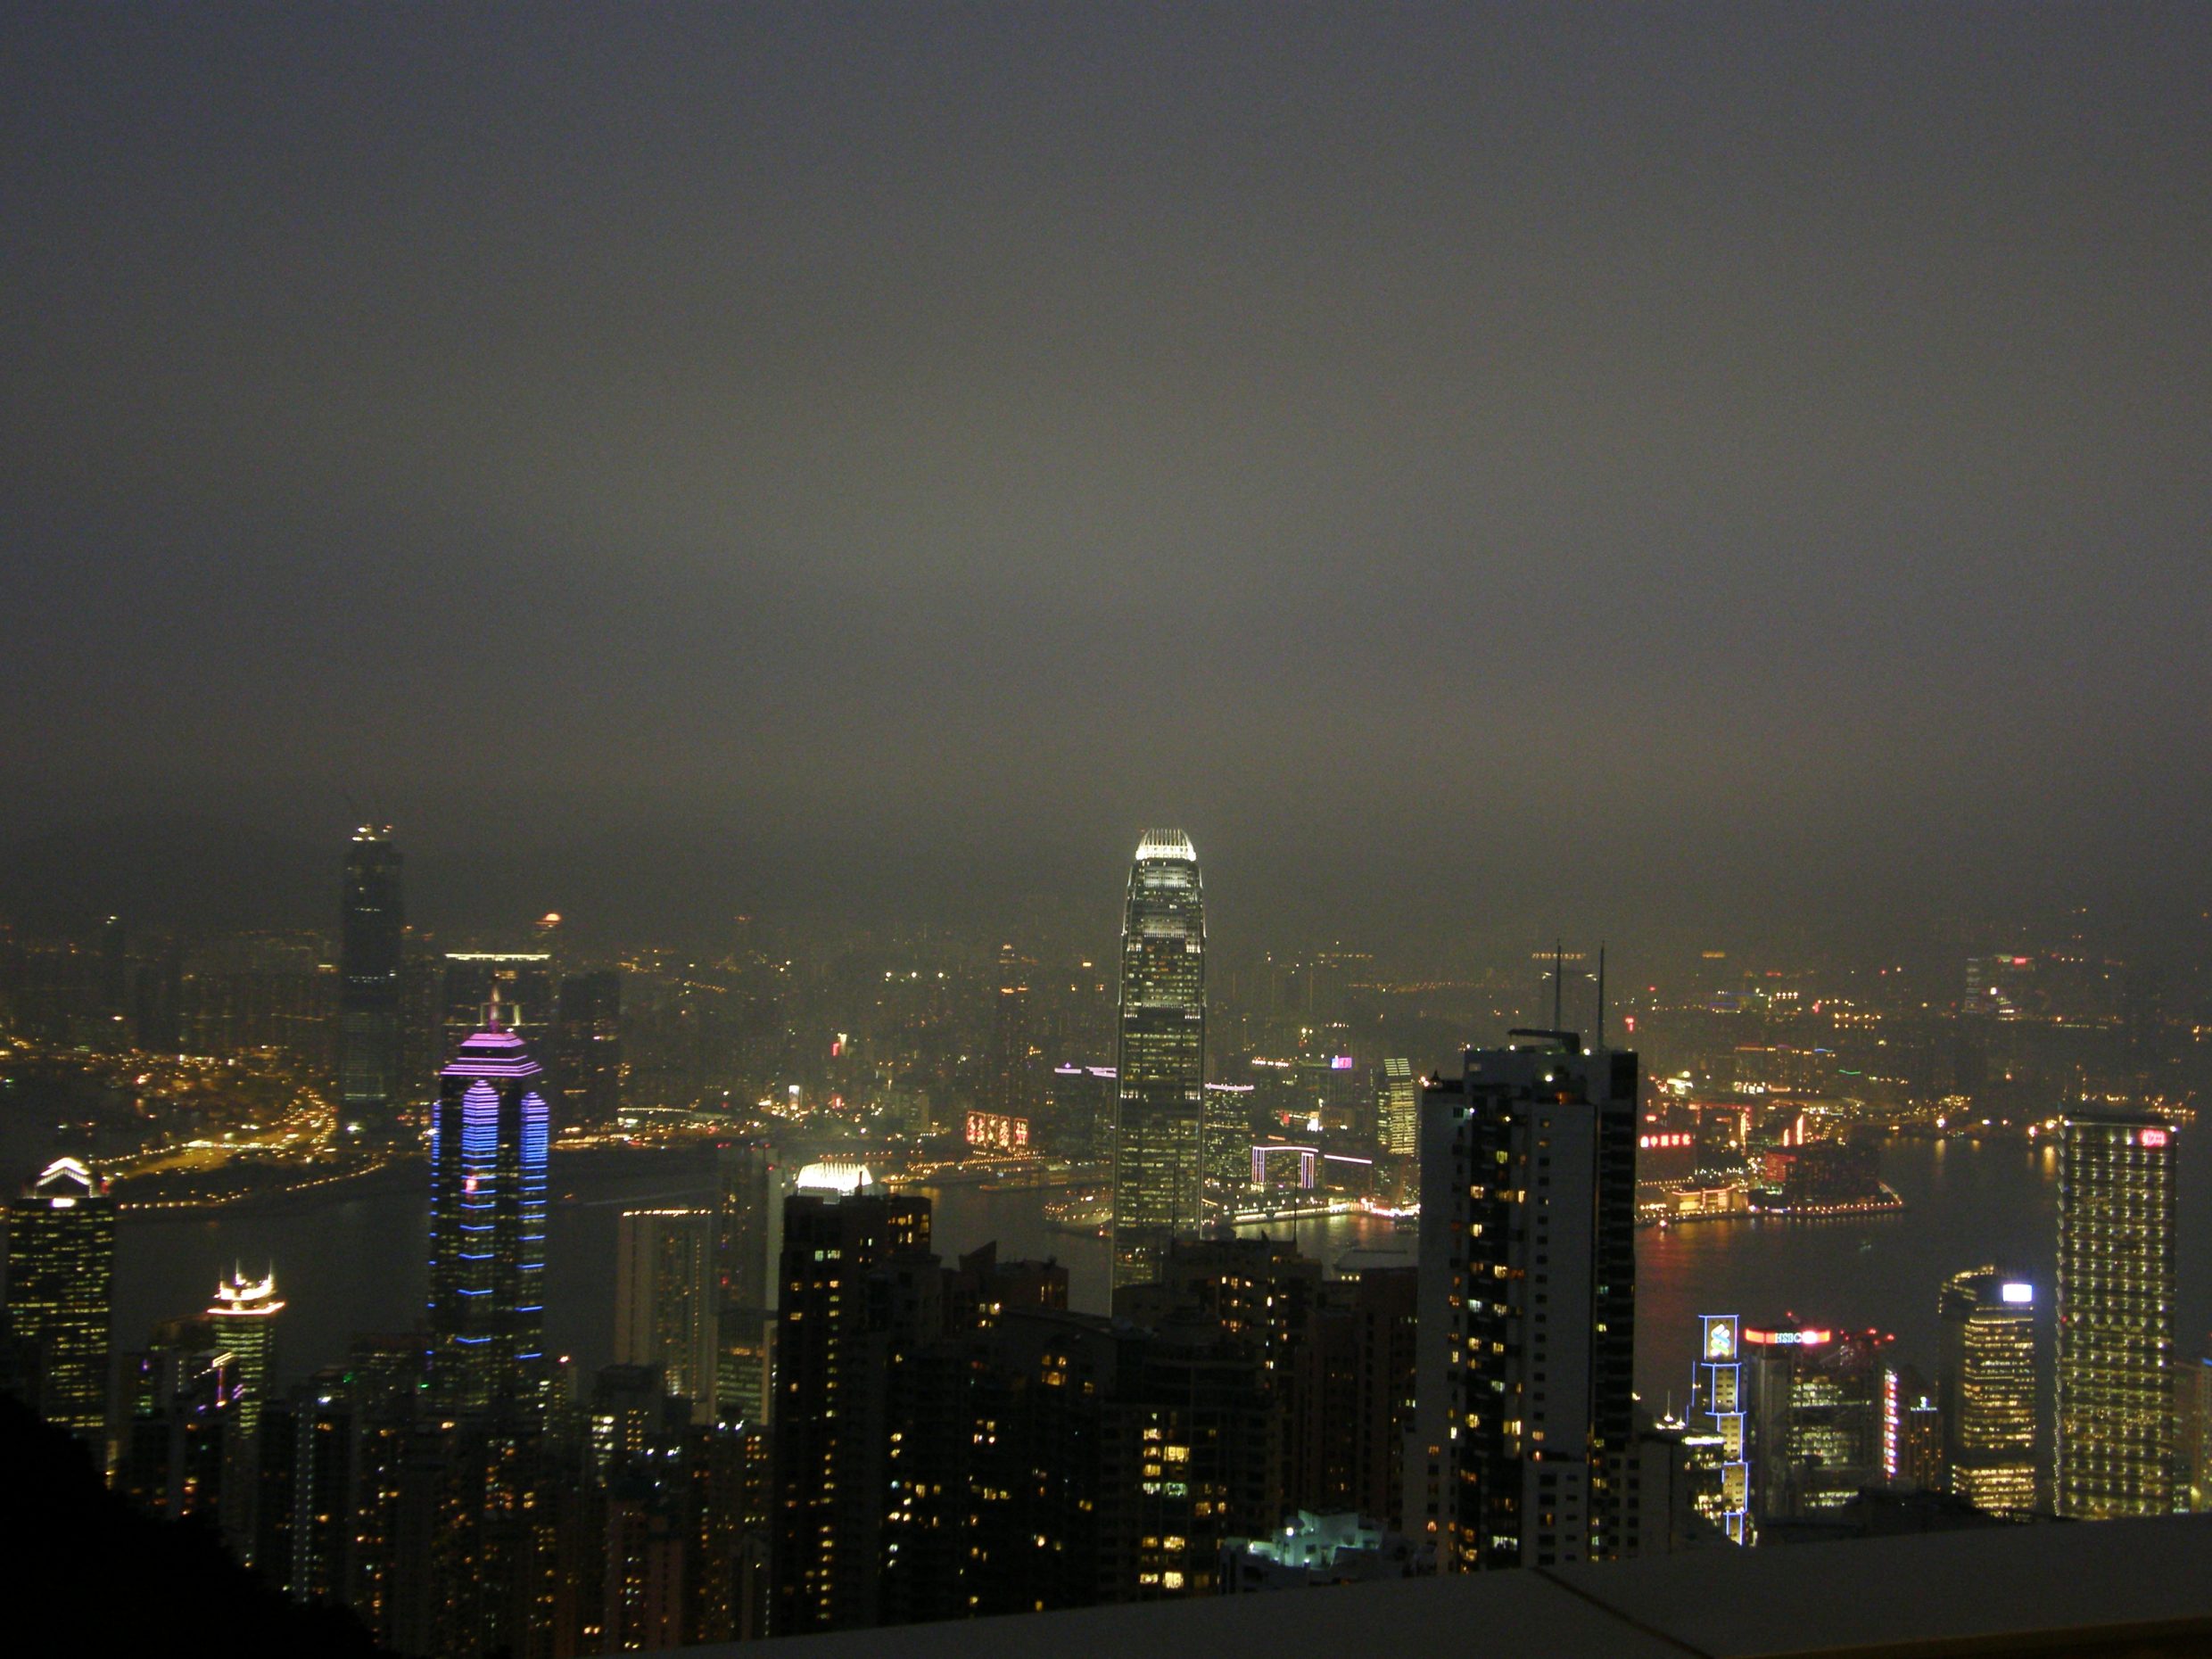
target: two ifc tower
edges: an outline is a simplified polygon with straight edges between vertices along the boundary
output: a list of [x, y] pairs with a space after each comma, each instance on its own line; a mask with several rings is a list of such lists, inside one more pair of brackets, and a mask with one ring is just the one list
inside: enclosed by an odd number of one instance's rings
[[[1112, 1217], [1112, 1281], [1114, 1287], [1153, 1282], [1174, 1239], [1199, 1233], [1203, 1222], [1204, 1171], [1210, 1167], [1205, 1106], [1206, 942], [1201, 879], [1193, 843], [1182, 829], [1147, 829], [1136, 847], [1129, 879], [1121, 944]], [[1554, 963], [1555, 1028], [1559, 1027], [1563, 958]], [[1604, 961], [1601, 951], [1597, 979], [1599, 1043], [1603, 1039]]]

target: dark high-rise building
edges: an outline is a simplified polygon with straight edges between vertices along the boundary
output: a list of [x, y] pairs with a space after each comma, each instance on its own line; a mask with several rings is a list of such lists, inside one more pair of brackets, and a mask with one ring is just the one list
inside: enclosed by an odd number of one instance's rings
[[2036, 1491], [2038, 1376], [2033, 1284], [1986, 1267], [1956, 1274], [1943, 1286], [1939, 1304], [1942, 1329], [1936, 1392], [1941, 1416], [1944, 1465], [1951, 1490], [1984, 1510], [2027, 1511], [2035, 1507]]
[[2171, 1513], [2187, 1504], [2176, 1458], [2175, 1148], [2171, 1125], [2148, 1113], [2069, 1113], [2060, 1128], [2058, 1222], [2055, 1503], [2059, 1515], [2092, 1520]]
[[549, 1114], [541, 1069], [517, 1035], [491, 1022], [466, 1039], [444, 1069], [433, 1127], [430, 1236], [430, 1374], [435, 1397], [448, 1408], [539, 1411], [548, 1388], [542, 1345]]
[[929, 1250], [930, 1208], [928, 1200], [883, 1192], [851, 1166], [830, 1166], [802, 1172], [796, 1192], [784, 1204], [775, 1382], [771, 1630], [777, 1636], [871, 1626], [879, 1618], [879, 1584], [901, 1539], [887, 1538], [893, 1375], [904, 1360], [938, 1335], [941, 1268]]
[[404, 932], [401, 855], [390, 840], [390, 829], [364, 827], [356, 832], [345, 857], [341, 925], [338, 1067], [341, 1116], [347, 1131], [381, 1141], [396, 1141], [404, 1132], [412, 1081], [402, 1070], [403, 1036], [401, 984]]
[[1029, 986], [1021, 963], [1011, 945], [1002, 947], [986, 1077], [983, 1094], [987, 1110], [1028, 1124], [1036, 1116], [1037, 1105], [1036, 1071], [1034, 1065]]
[[770, 1383], [784, 1201], [788, 1186], [786, 1170], [774, 1145], [757, 1140], [723, 1145], [717, 1151], [714, 1267], [718, 1294], [716, 1403], [720, 1416], [730, 1421], [766, 1422], [771, 1411]]
[[1402, 1461], [1406, 1439], [1413, 1425], [1416, 1361], [1417, 1270], [1410, 1266], [1367, 1269], [1354, 1279], [1327, 1281], [1305, 1336], [1290, 1353], [1285, 1402], [1289, 1451], [1284, 1473], [1284, 1506], [1318, 1514], [1354, 1513], [1393, 1526], [1403, 1508]]
[[1152, 1328], [1163, 1328], [1179, 1318], [1216, 1324], [1225, 1335], [1253, 1353], [1264, 1381], [1287, 1383], [1292, 1354], [1306, 1341], [1323, 1297], [1324, 1272], [1320, 1260], [1302, 1255], [1289, 1240], [1233, 1236], [1176, 1240], [1165, 1251], [1153, 1283], [1118, 1287], [1113, 1296], [1114, 1315]]
[[1428, 1083], [1423, 1101], [1418, 1408], [1415, 1441], [1407, 1452], [1410, 1522], [1432, 1533], [1444, 1571], [1607, 1559], [1622, 1553], [1632, 1518], [1624, 1482], [1634, 1447], [1634, 1234], [1638, 1074], [1634, 1052], [1583, 1049], [1572, 1033], [1514, 1033], [1523, 1046], [1466, 1052], [1461, 1078]]
[[624, 1210], [617, 1225], [615, 1288], [615, 1359], [619, 1365], [650, 1366], [659, 1369], [667, 1392], [689, 1401], [695, 1423], [712, 1423], [716, 1408], [718, 1286], [714, 1268], [714, 1217], [706, 1209]]
[[73, 1158], [52, 1162], [9, 1207], [6, 1244], [5, 1316], [7, 1333], [29, 1350], [36, 1397], [31, 1402], [47, 1421], [80, 1437], [104, 1467], [111, 1319], [117, 1217], [106, 1184]]
[[611, 969], [563, 978], [560, 983], [557, 1014], [556, 1069], [562, 1103], [559, 1127], [610, 1124], [619, 1113], [622, 1097], [623, 1051], [621, 1029], [622, 976]]
[[1112, 1283], [1117, 1286], [1151, 1282], [1173, 1238], [1198, 1231], [1201, 1212], [1205, 1052], [1205, 936], [1200, 874], [1193, 846], [1180, 830], [1148, 830], [1136, 850], [1129, 882], [1122, 940], [1112, 1235]]

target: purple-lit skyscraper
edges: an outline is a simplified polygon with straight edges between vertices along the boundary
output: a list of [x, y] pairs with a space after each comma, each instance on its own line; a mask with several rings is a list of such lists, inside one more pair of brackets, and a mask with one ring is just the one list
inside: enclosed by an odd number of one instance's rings
[[542, 1341], [549, 1112], [541, 1069], [518, 1036], [501, 1027], [495, 1009], [486, 1025], [466, 1039], [443, 1071], [433, 1129], [429, 1321], [431, 1386], [447, 1409], [541, 1410], [545, 1401], [548, 1374]]

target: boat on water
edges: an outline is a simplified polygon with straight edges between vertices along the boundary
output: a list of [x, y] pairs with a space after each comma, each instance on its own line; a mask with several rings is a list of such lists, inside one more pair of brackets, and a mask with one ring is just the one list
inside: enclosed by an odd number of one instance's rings
[[1112, 1208], [1110, 1194], [1103, 1192], [1080, 1191], [1046, 1202], [1041, 1208], [1045, 1223], [1061, 1231], [1096, 1235], [1104, 1234], [1110, 1225]]

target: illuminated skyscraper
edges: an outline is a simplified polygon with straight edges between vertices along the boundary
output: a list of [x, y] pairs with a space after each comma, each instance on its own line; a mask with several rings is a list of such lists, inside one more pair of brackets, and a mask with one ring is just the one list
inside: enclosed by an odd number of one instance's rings
[[402, 1036], [401, 980], [404, 927], [400, 854], [390, 840], [390, 829], [364, 826], [356, 832], [345, 857], [340, 953], [339, 1085], [342, 1120], [348, 1129], [376, 1140], [391, 1141], [401, 1135], [410, 1083], [401, 1069]]
[[1694, 1366], [1687, 1425], [1695, 1483], [1693, 1504], [1731, 1543], [1748, 1544], [1749, 1471], [1747, 1454], [1746, 1399], [1738, 1316], [1701, 1316], [1699, 1357]]
[[236, 1392], [238, 1429], [248, 1438], [258, 1432], [262, 1407], [268, 1399], [272, 1369], [276, 1316], [286, 1304], [276, 1297], [273, 1270], [263, 1281], [247, 1281], [238, 1270], [217, 1286], [213, 1302], [206, 1311], [213, 1342], [232, 1356], [231, 1370]]
[[1936, 1392], [1943, 1413], [1944, 1457], [1951, 1489], [1981, 1508], [1998, 1511], [2033, 1509], [2035, 1502], [2037, 1391], [2033, 1284], [1986, 1267], [1953, 1275], [1940, 1297], [1942, 1335]]
[[1624, 1550], [1631, 1506], [1625, 1477], [1635, 1447], [1633, 1375], [1638, 1058], [1634, 1052], [1583, 1048], [1572, 1032], [1515, 1032], [1525, 1046], [1465, 1052], [1461, 1078], [1428, 1083], [1423, 1101], [1417, 1414], [1406, 1467], [1410, 1527], [1430, 1531], [1442, 1570], [1553, 1564], [1615, 1557]]
[[715, 1409], [717, 1298], [714, 1261], [714, 1213], [705, 1209], [625, 1210], [619, 1218], [616, 1237], [615, 1363], [660, 1367], [666, 1392], [689, 1400], [695, 1423], [713, 1422]]
[[1861, 1487], [1879, 1484], [1885, 1477], [1884, 1347], [1894, 1340], [1879, 1333], [1843, 1331], [1788, 1322], [1770, 1326], [1746, 1327], [1741, 1333], [1747, 1361], [1751, 1416], [1752, 1497], [1754, 1526], [1815, 1515], [1849, 1502]]
[[8, 1333], [29, 1348], [37, 1378], [37, 1407], [47, 1421], [78, 1436], [93, 1448], [95, 1459], [104, 1464], [111, 1316], [115, 1251], [115, 1210], [105, 1183], [74, 1159], [52, 1162], [9, 1207], [6, 1244], [5, 1310]]
[[2059, 1514], [2085, 1519], [2167, 1514], [2186, 1506], [2186, 1490], [2177, 1473], [2175, 1323], [2175, 1132], [2164, 1120], [2144, 1114], [2082, 1112], [2067, 1116], [2060, 1131], [2057, 1303], [2055, 1498]]
[[1418, 1085], [1407, 1058], [1386, 1058], [1383, 1062], [1377, 1099], [1377, 1139], [1384, 1150], [1396, 1157], [1413, 1157], [1418, 1152]]
[[452, 1409], [540, 1409], [545, 1400], [548, 1377], [542, 1349], [547, 1169], [549, 1125], [541, 1069], [518, 1036], [499, 1025], [496, 1011], [489, 1023], [466, 1039], [444, 1070], [433, 1127], [429, 1325], [431, 1382], [441, 1403]]
[[1172, 1239], [1196, 1232], [1201, 1223], [1205, 1050], [1205, 939], [1200, 874], [1193, 846], [1180, 829], [1147, 830], [1136, 851], [1128, 887], [1122, 942], [1112, 1237], [1112, 1282], [1115, 1286], [1151, 1282]]

